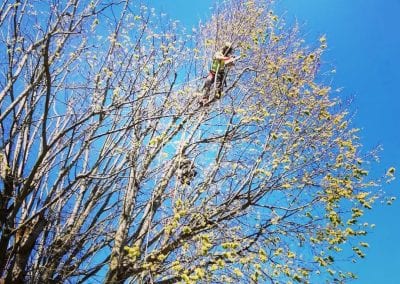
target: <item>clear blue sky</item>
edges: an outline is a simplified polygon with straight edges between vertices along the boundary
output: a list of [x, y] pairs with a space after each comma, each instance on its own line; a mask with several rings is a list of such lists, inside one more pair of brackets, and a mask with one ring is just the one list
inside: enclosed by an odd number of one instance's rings
[[[305, 32], [309, 32], [308, 40], [316, 38], [321, 34], [327, 34], [329, 48], [324, 59], [335, 67], [337, 71], [333, 83], [335, 87], [344, 87], [343, 94], [356, 96], [351, 109], [355, 112], [354, 125], [362, 129], [361, 138], [366, 150], [381, 144], [384, 150], [380, 153], [381, 159], [380, 163], [374, 165], [371, 169], [371, 174], [378, 175], [393, 165], [400, 171], [400, 94], [399, 90], [400, 78], [400, 0], [333, 0], [282, 0], [278, 2], [280, 10], [287, 12], [286, 18], [295, 18], [301, 23], [305, 23]], [[371, 284], [381, 283], [390, 284], [396, 284], [400, 283], [398, 271], [400, 267], [400, 199], [391, 206], [377, 206], [367, 217], [369, 222], [377, 225], [373, 233], [368, 236], [368, 240], [371, 246], [367, 251], [367, 258], [350, 267], [359, 275], [359, 279], [354, 283]], [[388, 193], [399, 197], [400, 182], [397, 180], [386, 188]]]
[[[292, 22], [295, 18], [300, 24], [308, 42], [316, 41], [321, 34], [326, 34], [329, 47], [323, 60], [337, 69], [333, 83], [334, 88], [343, 87], [343, 96], [355, 96], [351, 109], [355, 114], [354, 125], [362, 129], [361, 140], [367, 150], [382, 144], [384, 150], [380, 154], [380, 163], [372, 165], [371, 172], [375, 176], [383, 173], [391, 166], [395, 166], [398, 174], [400, 170], [400, 29], [400, 0], [278, 0], [276, 5], [281, 14], [285, 11], [285, 18]], [[391, 206], [375, 205], [375, 210], [366, 216], [369, 223], [376, 223], [376, 229], [366, 238], [371, 247], [366, 251], [368, 257], [346, 268], [359, 274], [359, 279], [353, 283], [368, 284], [384, 283], [389, 284], [400, 284], [399, 272], [400, 266], [400, 177], [386, 188], [388, 194], [397, 196], [398, 200]], [[178, 19], [185, 25], [189, 27], [196, 24], [199, 18], [205, 19], [210, 12], [209, 8], [214, 1], [208, 0], [189, 1], [185, 0], [148, 0], [151, 6], [163, 9], [174, 19]]]

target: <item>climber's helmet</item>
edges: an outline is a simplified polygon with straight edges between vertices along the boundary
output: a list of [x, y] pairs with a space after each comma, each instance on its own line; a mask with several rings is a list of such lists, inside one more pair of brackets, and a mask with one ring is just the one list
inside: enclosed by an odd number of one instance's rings
[[226, 56], [232, 53], [233, 51], [232, 43], [230, 42], [225, 42], [225, 43], [222, 49], [222, 53]]

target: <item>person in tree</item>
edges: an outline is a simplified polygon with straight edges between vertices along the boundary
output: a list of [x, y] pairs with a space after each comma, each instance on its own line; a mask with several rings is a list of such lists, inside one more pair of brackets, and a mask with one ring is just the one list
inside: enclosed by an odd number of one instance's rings
[[[210, 72], [205, 81], [203, 87], [203, 96], [202, 100], [200, 104], [205, 105], [221, 97], [225, 81], [226, 73], [226, 67], [231, 66], [236, 59], [232, 54], [233, 52], [232, 44], [230, 42], [226, 42], [222, 48], [214, 54], [211, 67]], [[215, 84], [215, 89], [213, 93], [211, 91], [214, 87]]]

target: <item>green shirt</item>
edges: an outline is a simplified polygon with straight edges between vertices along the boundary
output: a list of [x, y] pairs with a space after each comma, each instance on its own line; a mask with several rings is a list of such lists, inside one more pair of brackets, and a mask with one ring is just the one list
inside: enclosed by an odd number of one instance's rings
[[221, 59], [217, 59], [217, 57], [223, 57], [223, 54], [219, 52], [217, 52], [214, 56], [211, 67], [211, 71], [213, 71], [215, 73], [220, 73], [224, 72], [225, 66], [225, 60]]

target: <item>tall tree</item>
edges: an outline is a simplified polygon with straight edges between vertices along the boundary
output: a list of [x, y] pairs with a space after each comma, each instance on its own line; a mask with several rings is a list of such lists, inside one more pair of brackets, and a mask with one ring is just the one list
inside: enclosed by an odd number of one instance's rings
[[[189, 34], [164, 15], [156, 15], [155, 10], [122, 0], [74, 1], [3, 1], [0, 8], [1, 73], [0, 112], [0, 227], [0, 274], [8, 283], [57, 283], [66, 282], [81, 283], [95, 279], [109, 283], [129, 281], [141, 283], [211, 282], [216, 283], [268, 281], [272, 283], [307, 282], [317, 276], [341, 282], [355, 275], [337, 269], [335, 259], [343, 248], [350, 246], [355, 256], [364, 257], [362, 247], [369, 246], [358, 239], [367, 233], [368, 226], [357, 221], [379, 195], [374, 182], [367, 178], [366, 163], [374, 154], [363, 155], [357, 136], [358, 130], [351, 127], [347, 112], [319, 73], [322, 54], [327, 40], [322, 36], [317, 47], [306, 47], [296, 26], [289, 28], [273, 11], [270, 1], [227, 1], [219, 5], [208, 22]], [[199, 94], [212, 54], [228, 40], [240, 58], [228, 71], [223, 97], [207, 106], [199, 106]], [[190, 180], [182, 180], [182, 166], [187, 160], [195, 173]]]

